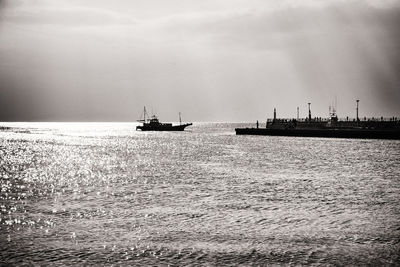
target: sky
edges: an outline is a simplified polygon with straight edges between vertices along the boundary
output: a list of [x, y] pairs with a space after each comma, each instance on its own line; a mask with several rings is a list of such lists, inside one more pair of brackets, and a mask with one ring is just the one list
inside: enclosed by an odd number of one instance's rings
[[156, 113], [162, 121], [177, 121], [179, 111], [185, 121], [216, 121], [249, 122], [271, 118], [276, 107], [278, 117], [295, 117], [299, 106], [301, 118], [308, 116], [307, 103], [311, 102], [312, 116], [327, 117], [330, 105], [337, 101], [338, 117], [355, 117], [356, 98], [360, 100], [360, 117], [400, 116], [400, 6], [400, 1], [388, 0], [323, 0], [286, 1], [282, 0], [81, 0], [0, 0], [0, 121], [134, 121], [139, 119], [144, 105], [150, 113]]

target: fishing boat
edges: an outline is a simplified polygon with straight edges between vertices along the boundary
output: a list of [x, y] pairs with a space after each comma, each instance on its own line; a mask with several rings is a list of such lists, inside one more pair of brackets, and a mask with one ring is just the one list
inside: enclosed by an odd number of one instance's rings
[[180, 112], [179, 115], [179, 125], [174, 125], [171, 123], [161, 123], [156, 115], [151, 115], [153, 116], [149, 117], [146, 110], [146, 107], [144, 107], [143, 114], [143, 119], [137, 120], [143, 124], [136, 127], [136, 130], [147, 131], [184, 131], [185, 128], [192, 125], [192, 123], [182, 123], [181, 116]]

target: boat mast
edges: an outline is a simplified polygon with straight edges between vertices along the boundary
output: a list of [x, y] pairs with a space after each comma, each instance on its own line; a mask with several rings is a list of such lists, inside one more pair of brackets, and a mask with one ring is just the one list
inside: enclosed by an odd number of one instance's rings
[[337, 97], [335, 94], [335, 107], [334, 105], [335, 111], [335, 115], [337, 111]]
[[179, 118], [180, 126], [182, 124], [181, 117], [181, 112], [179, 112]]
[[146, 108], [144, 105], [143, 114], [143, 122], [146, 122], [146, 116], [149, 117], [146, 110]]
[[[146, 120], [146, 115], [149, 116], [147, 114], [146, 107], [144, 107], [143, 111], [144, 112], [140, 115], [140, 119], [136, 121], [140, 122], [144, 122], [145, 124]], [[143, 113], [143, 118], [142, 120], [142, 115]]]

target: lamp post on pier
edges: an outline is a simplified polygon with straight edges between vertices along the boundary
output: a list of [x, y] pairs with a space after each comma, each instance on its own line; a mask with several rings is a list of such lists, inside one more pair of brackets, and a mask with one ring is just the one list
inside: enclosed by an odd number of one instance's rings
[[359, 101], [361, 101], [357, 99], [356, 102], [356, 119], [358, 123], [359, 121]]

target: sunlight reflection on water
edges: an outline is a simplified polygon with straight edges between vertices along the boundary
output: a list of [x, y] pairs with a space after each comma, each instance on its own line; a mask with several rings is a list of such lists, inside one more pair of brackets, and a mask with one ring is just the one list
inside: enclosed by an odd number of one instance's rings
[[263, 264], [331, 264], [335, 265], [362, 264], [395, 264], [399, 256], [400, 212], [400, 142], [388, 140], [363, 140], [246, 136], [234, 136], [235, 124], [198, 123], [181, 133], [163, 132], [159, 133], [135, 132], [135, 123], [10, 123], [5, 125], [25, 131], [0, 131], [1, 219], [0, 244], [2, 263], [24, 263], [47, 264], [56, 260], [66, 264], [144, 264], [148, 265], [171, 264], [179, 265], [196, 264], [214, 265]]

